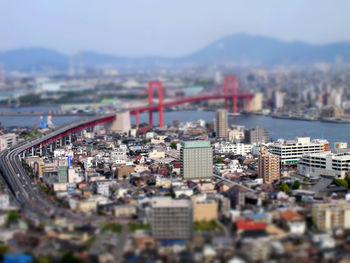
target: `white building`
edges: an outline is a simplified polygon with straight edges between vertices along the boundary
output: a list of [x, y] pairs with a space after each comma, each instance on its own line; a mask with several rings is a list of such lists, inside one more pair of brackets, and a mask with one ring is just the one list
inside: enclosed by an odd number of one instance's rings
[[229, 141], [236, 142], [240, 142], [244, 141], [244, 126], [232, 125], [228, 132], [228, 137]]
[[252, 149], [253, 145], [249, 144], [237, 143], [231, 143], [225, 142], [223, 143], [216, 143], [214, 146], [215, 152], [220, 153], [231, 153], [236, 155], [240, 155], [244, 156], [250, 153]]
[[309, 137], [298, 137], [294, 140], [286, 140], [280, 139], [274, 143], [269, 146], [269, 152], [280, 157], [281, 162], [281, 166], [297, 164], [297, 163], [302, 156], [307, 153], [316, 153], [323, 152], [329, 150], [329, 142], [326, 140], [318, 139], [311, 141]]
[[9, 146], [10, 147], [14, 146], [17, 142], [17, 135], [13, 133], [9, 133], [0, 136], [0, 151], [6, 150]]
[[105, 181], [96, 181], [94, 184], [94, 190], [96, 194], [99, 194], [105, 196], [109, 196], [109, 183]]
[[298, 163], [297, 169], [299, 174], [309, 177], [311, 176], [330, 175], [339, 178], [344, 178], [346, 174], [350, 169], [350, 152], [349, 150], [345, 152], [330, 152], [330, 151], [319, 153], [314, 153], [304, 154]]
[[274, 106], [276, 109], [281, 108], [284, 106], [284, 101], [285, 93], [284, 93], [280, 91], [276, 91], [274, 95]]
[[10, 202], [9, 195], [6, 193], [0, 193], [0, 209], [6, 209], [10, 206]]
[[83, 181], [84, 178], [80, 176], [78, 172], [73, 167], [69, 167], [68, 170], [68, 182], [71, 183], [78, 183], [82, 181]]

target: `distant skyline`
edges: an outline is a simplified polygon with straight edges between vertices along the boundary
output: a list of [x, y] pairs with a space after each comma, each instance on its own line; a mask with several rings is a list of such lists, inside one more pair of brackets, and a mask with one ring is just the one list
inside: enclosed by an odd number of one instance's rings
[[41, 47], [54, 49], [67, 54], [73, 54], [86, 50], [122, 56], [179, 56], [191, 53], [222, 37], [242, 32], [247, 34], [273, 37], [283, 41], [300, 41], [313, 44], [322, 44], [350, 40], [350, 32], [347, 28], [350, 23], [350, 17], [347, 12], [350, 8], [350, 1], [302, 0], [285, 1], [275, 0], [253, 0], [243, 1], [221, 0], [216, 1], [198, 0], [179, 0], [175, 1], [149, 0], [112, 1], [74, 0], [46, 1], [48, 0], [16, 1], [0, 0], [1, 33], [0, 52], [18, 48]]

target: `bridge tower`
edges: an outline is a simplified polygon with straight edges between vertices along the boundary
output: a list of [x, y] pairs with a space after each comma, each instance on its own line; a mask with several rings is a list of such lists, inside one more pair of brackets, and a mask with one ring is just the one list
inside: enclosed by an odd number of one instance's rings
[[[224, 79], [224, 90], [225, 96], [228, 96], [229, 94], [229, 86], [231, 83], [232, 87], [233, 95], [232, 99], [233, 103], [233, 113], [236, 114], [237, 112], [237, 79], [235, 75], [226, 75]], [[228, 100], [226, 97], [225, 102], [225, 108], [227, 112], [228, 110]]]
[[[159, 88], [158, 89], [158, 97], [159, 109], [158, 107], [159, 115], [159, 126], [162, 127], [163, 127], [163, 101], [162, 82], [160, 81], [150, 81], [148, 84], [148, 99], [149, 105], [152, 105], [153, 103], [153, 87]], [[149, 125], [150, 127], [153, 126], [153, 112], [151, 111], [149, 111]]]

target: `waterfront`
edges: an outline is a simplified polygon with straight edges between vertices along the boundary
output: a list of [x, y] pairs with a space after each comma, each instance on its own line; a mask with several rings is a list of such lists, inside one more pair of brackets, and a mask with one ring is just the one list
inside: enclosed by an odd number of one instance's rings
[[[308, 136], [312, 138], [321, 138], [328, 139], [332, 144], [337, 141], [343, 141], [350, 142], [350, 124], [346, 124], [328, 123], [316, 121], [312, 122], [308, 121], [281, 119], [272, 118], [268, 116], [256, 115], [243, 115], [235, 117], [229, 117], [229, 124], [243, 125], [247, 128], [252, 128], [258, 126], [263, 127], [269, 131], [270, 138], [274, 140], [279, 138], [292, 139], [296, 136]], [[167, 125], [172, 124], [173, 120], [179, 120], [180, 122], [193, 121], [201, 119], [205, 120], [207, 123], [213, 121], [215, 113], [212, 111], [172, 111], [170, 112], [164, 112], [164, 123]], [[12, 117], [4, 117], [0, 117], [0, 122], [6, 127], [11, 127], [15, 126], [24, 127], [32, 127], [40, 122], [40, 116]], [[1, 109], [0, 111], [28, 112], [35, 111], [52, 111], [58, 108], [54, 107], [44, 107], [40, 108], [36, 107], [24, 107], [22, 108], [9, 109], [5, 108]], [[54, 116], [53, 121], [54, 125], [58, 126], [85, 117], [73, 116]], [[148, 114], [140, 114], [140, 123], [147, 122], [148, 120]], [[153, 116], [154, 124], [158, 125], [158, 115], [156, 111]], [[135, 116], [131, 116], [132, 123], [135, 124]]]
[[[259, 115], [242, 115], [235, 117], [229, 117], [229, 124], [243, 125], [247, 128], [253, 128], [257, 126], [263, 127], [269, 131], [269, 135], [271, 139], [275, 140], [279, 138], [293, 139], [297, 136], [307, 136], [313, 138], [321, 138], [326, 139], [330, 142], [332, 148], [334, 142], [341, 141], [350, 142], [350, 124], [345, 124], [329, 123], [317, 121], [287, 120], [289, 119], [278, 119], [267, 116]], [[180, 122], [193, 121], [201, 119], [210, 122], [214, 120], [215, 112], [211, 111], [176, 111], [172, 112], [164, 112], [164, 124], [172, 124], [173, 120], [179, 120]], [[140, 123], [148, 121], [148, 114], [140, 114]], [[153, 117], [154, 124], [158, 125], [158, 114], [154, 112]], [[135, 123], [135, 117], [132, 115], [132, 122]]]

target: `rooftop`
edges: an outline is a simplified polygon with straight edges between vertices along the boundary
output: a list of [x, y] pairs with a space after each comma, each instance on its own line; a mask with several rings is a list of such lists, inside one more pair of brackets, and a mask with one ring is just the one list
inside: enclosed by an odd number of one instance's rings
[[210, 142], [211, 141], [184, 141], [183, 143], [183, 147], [186, 148], [204, 148], [211, 147]]
[[191, 202], [189, 200], [181, 199], [173, 199], [170, 197], [153, 197], [152, 200], [152, 207], [158, 208], [171, 207], [187, 207], [189, 206]]

